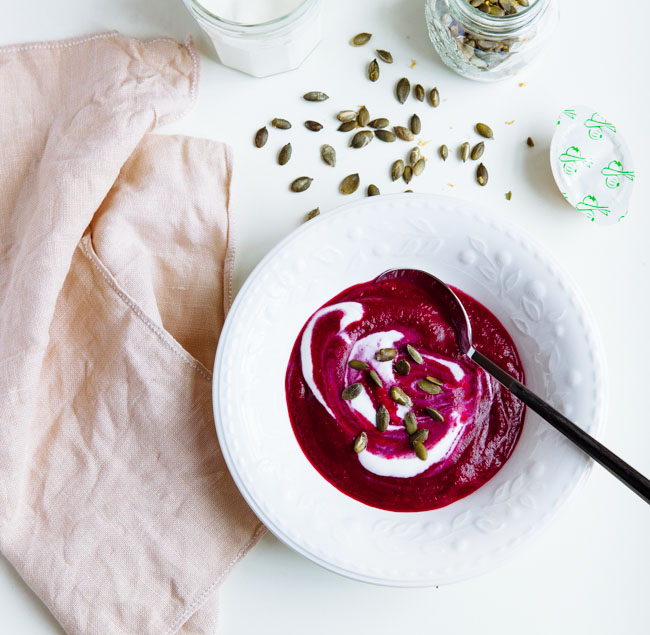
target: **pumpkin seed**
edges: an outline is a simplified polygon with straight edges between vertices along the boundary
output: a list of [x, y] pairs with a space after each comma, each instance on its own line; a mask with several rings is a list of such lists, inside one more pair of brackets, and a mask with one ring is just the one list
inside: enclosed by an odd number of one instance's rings
[[356, 118], [354, 121], [342, 122], [338, 128], [339, 131], [344, 132], [348, 132], [355, 129], [357, 126]]
[[311, 220], [320, 214], [320, 212], [319, 208], [316, 208], [312, 210], [306, 215], [306, 221], [307, 221]]
[[505, 196], [506, 200], [510, 201], [512, 196], [512, 192], [510, 191], [505, 194]]
[[382, 348], [377, 351], [375, 355], [375, 359], [380, 362], [384, 362], [393, 360], [397, 353], [396, 349], [392, 348]]
[[421, 130], [421, 120], [417, 114], [413, 114], [410, 120], [409, 126], [412, 133], [416, 135], [420, 134]]
[[380, 191], [378, 187], [374, 184], [370, 184], [367, 189], [367, 195], [369, 196], [373, 196], [380, 195]]
[[472, 160], [477, 160], [483, 155], [485, 146], [484, 142], [481, 141], [474, 146], [471, 151], [470, 156]]
[[493, 139], [494, 137], [492, 129], [486, 124], [482, 123], [477, 123], [475, 127], [478, 134], [484, 137], [489, 139]]
[[470, 153], [470, 146], [469, 142], [464, 142], [460, 147], [460, 159], [464, 162], [466, 162], [469, 157]]
[[413, 347], [412, 345], [408, 344], [406, 347], [408, 353], [411, 358], [415, 363], [419, 364], [423, 364], [423, 359], [421, 355], [418, 350]]
[[426, 380], [439, 386], [443, 386], [445, 384], [440, 379], [430, 376], [426, 376]]
[[341, 394], [341, 398], [344, 400], [351, 400], [356, 398], [363, 392], [363, 388], [361, 383], [353, 383], [344, 389]]
[[367, 447], [367, 441], [368, 441], [366, 432], [362, 431], [355, 439], [353, 449], [358, 454], [364, 451]]
[[428, 394], [433, 395], [440, 394], [442, 391], [441, 387], [427, 380], [419, 380], [417, 383], [418, 388], [424, 392]]
[[321, 123], [314, 121], [310, 120], [306, 120], [308, 121], [305, 121], [305, 126], [308, 130], [313, 131], [320, 131], [323, 127]]
[[318, 91], [311, 91], [303, 95], [304, 99], [311, 102], [321, 102], [325, 101], [330, 98], [328, 95], [322, 92]]
[[446, 161], [449, 153], [448, 148], [444, 143], [443, 145], [441, 145], [439, 149], [439, 153], [444, 162], [445, 161]]
[[378, 118], [373, 120], [368, 123], [368, 126], [372, 128], [377, 129], [385, 128], [389, 126], [389, 120], [386, 118]]
[[370, 63], [368, 67], [368, 75], [370, 82], [374, 82], [378, 80], [380, 72], [379, 70], [379, 66], [376, 59], [373, 59]]
[[397, 136], [401, 139], [405, 141], [412, 141], [414, 138], [413, 134], [410, 129], [403, 126], [393, 126], [393, 130]]
[[407, 78], [403, 77], [398, 82], [396, 86], [396, 96], [398, 100], [402, 104], [404, 104], [410, 93], [410, 83]]
[[487, 170], [484, 165], [485, 164], [480, 163], [477, 169], [476, 178], [479, 185], [484, 186], [488, 183], [488, 174]]
[[411, 369], [409, 362], [405, 359], [402, 359], [395, 363], [394, 368], [395, 372], [402, 376], [408, 375]]
[[409, 154], [409, 158], [408, 162], [412, 167], [420, 160], [421, 156], [421, 151], [419, 146], [415, 146], [410, 152]]
[[356, 121], [358, 112], [351, 110], [342, 110], [337, 115], [337, 119], [341, 122], [345, 122]]
[[428, 416], [437, 421], [442, 422], [444, 421], [444, 418], [442, 414], [436, 409], [431, 407], [425, 407], [424, 410]]
[[266, 143], [268, 139], [268, 131], [265, 126], [257, 131], [255, 136], [254, 143], [257, 148], [263, 147]]
[[304, 177], [299, 177], [292, 182], [290, 187], [291, 191], [299, 193], [308, 190], [314, 178], [303, 176]]
[[415, 441], [412, 445], [418, 458], [424, 461], [426, 461], [428, 457], [428, 452], [426, 448], [423, 443], [419, 441]]
[[411, 189], [408, 189], [404, 190], [404, 193], [413, 193], [415, 192]]
[[341, 193], [346, 195], [351, 194], [358, 189], [360, 179], [358, 173], [353, 173], [344, 178], [339, 187]]
[[430, 105], [435, 108], [439, 106], [440, 102], [440, 99], [439, 92], [437, 88], [438, 87], [434, 87], [429, 93], [428, 97]]
[[411, 410], [405, 416], [403, 421], [407, 434], [412, 435], [417, 431], [417, 420], [415, 416]]
[[278, 163], [281, 165], [285, 165], [290, 160], [292, 153], [292, 148], [291, 143], [288, 143], [282, 147], [278, 155]]
[[392, 165], [391, 170], [391, 175], [392, 181], [395, 181], [402, 177], [404, 170], [405, 164], [404, 166], [404, 161], [400, 160], [396, 160]]
[[385, 432], [389, 424], [390, 420], [390, 415], [386, 407], [382, 404], [378, 409], [376, 413], [375, 423], [377, 428], [380, 432]]
[[275, 118], [271, 121], [271, 125], [279, 129], [289, 129], [292, 127], [290, 122], [288, 120], [280, 118]]
[[388, 63], [393, 63], [393, 59], [392, 55], [389, 51], [377, 49], [376, 52], [378, 56], [383, 62]]
[[358, 125], [364, 127], [368, 125], [369, 121], [369, 113], [368, 109], [364, 106], [359, 109], [357, 120]]
[[372, 381], [379, 387], [383, 387], [383, 384], [380, 378], [374, 369], [369, 371], [369, 375]]
[[414, 87], [414, 95], [418, 101], [423, 102], [425, 97], [425, 92], [423, 86], [420, 84], [416, 84]]
[[528, 137], [527, 140], [527, 145], [532, 148], [535, 145], [533, 139], [530, 137]]
[[400, 387], [396, 386], [392, 386], [389, 392], [390, 397], [397, 403], [408, 407], [412, 407], [413, 403], [411, 399]]
[[321, 145], [321, 156], [324, 162], [328, 165], [332, 167], [336, 167], [336, 152], [334, 148], [327, 144]]
[[361, 46], [367, 43], [371, 38], [372, 34], [364, 32], [358, 34], [353, 37], [350, 43], [354, 46]]
[[421, 429], [417, 429], [415, 433], [411, 435], [410, 439], [412, 444], [417, 442], [422, 443], [427, 440], [429, 432], [425, 427]]
[[353, 137], [350, 143], [350, 146], [357, 149], [362, 148], [369, 144], [374, 138], [373, 132], [365, 130], [356, 133]]
[[374, 131], [375, 136], [382, 141], [387, 142], [394, 142], [396, 138], [395, 134], [392, 131], [384, 129], [378, 129]]
[[413, 175], [413, 168], [409, 165], [404, 166], [404, 171], [402, 177], [405, 183], [409, 184], [412, 179]]
[[420, 158], [412, 168], [414, 176], [420, 176], [424, 170], [426, 165], [425, 162], [424, 158]]
[[348, 362], [348, 366], [353, 369], [362, 371], [363, 370], [368, 370], [370, 367], [367, 363], [360, 360], [351, 360]]

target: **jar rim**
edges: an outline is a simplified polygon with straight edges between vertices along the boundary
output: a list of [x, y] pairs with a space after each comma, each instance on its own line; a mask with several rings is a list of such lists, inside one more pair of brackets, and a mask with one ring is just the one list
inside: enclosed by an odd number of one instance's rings
[[256, 23], [249, 23], [233, 21], [219, 16], [213, 13], [203, 6], [199, 0], [183, 0], [190, 10], [195, 12], [202, 18], [207, 21], [229, 30], [253, 30], [276, 27], [281, 28], [284, 24], [292, 19], [296, 19], [302, 15], [310, 5], [314, 4], [320, 0], [302, 0], [294, 9], [283, 15], [268, 21]]
[[547, 3], [542, 0], [536, 0], [522, 10], [510, 15], [499, 16], [486, 13], [473, 6], [466, 0], [453, 0], [453, 2], [462, 14], [476, 24], [484, 27], [493, 28], [497, 31], [520, 28], [519, 27], [526, 26], [536, 18], [538, 14], [544, 10]]

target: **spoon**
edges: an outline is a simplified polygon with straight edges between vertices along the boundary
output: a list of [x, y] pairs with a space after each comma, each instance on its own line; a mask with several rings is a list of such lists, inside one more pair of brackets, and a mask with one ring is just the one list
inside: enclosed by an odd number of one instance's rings
[[473, 347], [470, 322], [462, 302], [449, 286], [433, 275], [420, 270], [402, 269], [395, 269], [384, 272], [375, 281], [400, 279], [405, 277], [416, 282], [431, 292], [446, 309], [456, 334], [460, 352], [465, 355], [491, 375], [514, 395], [564, 435], [572, 442], [621, 481], [648, 503], [650, 503], [650, 481], [607, 448], [559, 412], [500, 367]]

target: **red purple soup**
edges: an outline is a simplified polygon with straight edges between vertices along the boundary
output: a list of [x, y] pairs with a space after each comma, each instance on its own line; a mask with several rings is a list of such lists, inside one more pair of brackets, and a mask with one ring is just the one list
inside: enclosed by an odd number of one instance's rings
[[[305, 324], [294, 345], [286, 375], [287, 404], [294, 432], [305, 455], [320, 474], [343, 493], [370, 506], [394, 511], [413, 512], [440, 508], [470, 494], [492, 478], [512, 454], [522, 431], [525, 406], [479, 367], [458, 352], [455, 333], [441, 305], [413, 279], [406, 277], [398, 280], [372, 281], [350, 287], [321, 307]], [[521, 361], [511, 337], [496, 317], [478, 301], [456, 289], [471, 321], [474, 346], [522, 382], [524, 377]], [[391, 418], [384, 432], [377, 427], [376, 414], [383, 404]], [[395, 385], [406, 394], [406, 405], [396, 402], [389, 391]], [[355, 452], [355, 442], [364, 431], [368, 441], [364, 450]], [[354, 384], [361, 384], [346, 394], [360, 393], [352, 399], [342, 399], [343, 390]], [[413, 433], [413, 419], [409, 412], [414, 414], [418, 432]], [[411, 419], [408, 432], [403, 419]], [[417, 438], [425, 448], [417, 448]], [[408, 353], [407, 344], [416, 352]]]

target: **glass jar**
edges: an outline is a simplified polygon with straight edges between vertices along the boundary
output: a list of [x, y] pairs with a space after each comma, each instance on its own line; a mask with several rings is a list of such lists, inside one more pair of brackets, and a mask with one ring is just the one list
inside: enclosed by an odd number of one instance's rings
[[257, 77], [263, 77], [295, 69], [304, 61], [321, 40], [322, 34], [322, 0], [304, 0], [294, 9], [285, 15], [272, 20], [255, 24], [244, 24], [228, 20], [209, 11], [197, 0], [183, 0], [187, 8], [210, 38], [222, 64]]
[[556, 0], [426, 0], [425, 11], [428, 30], [431, 41], [445, 64], [464, 77], [481, 81], [497, 81], [513, 75], [528, 65], [538, 54], [553, 32], [559, 20], [559, 13]]

